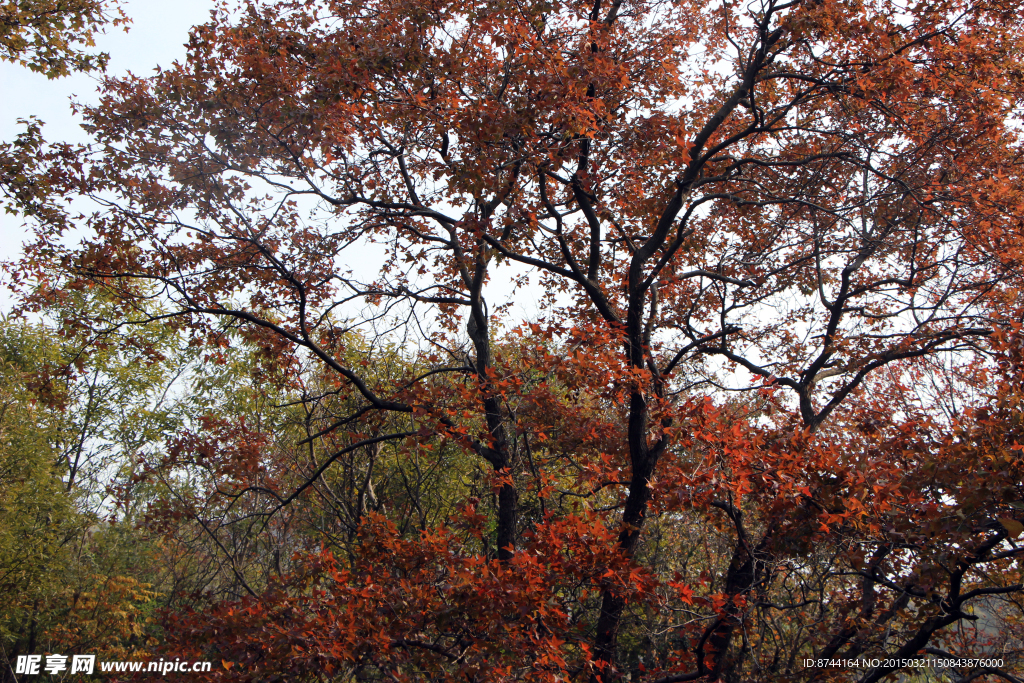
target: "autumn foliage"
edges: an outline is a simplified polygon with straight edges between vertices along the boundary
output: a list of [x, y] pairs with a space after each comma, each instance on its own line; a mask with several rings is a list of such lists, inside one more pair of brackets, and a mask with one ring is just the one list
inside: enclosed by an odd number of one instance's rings
[[50, 78], [65, 76], [74, 71], [88, 71], [104, 68], [109, 56], [102, 53], [91, 54], [95, 34], [102, 31], [106, 24], [117, 26], [128, 21], [115, 3], [104, 0], [4, 0], [0, 5], [0, 60], [19, 63]]
[[[1019, 2], [759, 2], [322, 0], [256, 3], [221, 9], [192, 33], [187, 60], [152, 76], [106, 80], [100, 105], [83, 110], [92, 145], [49, 147], [31, 167], [39, 186], [96, 208], [80, 216], [60, 213], [48, 199], [19, 272], [25, 312], [76, 292], [103, 292], [105, 314], [65, 313], [66, 328], [90, 338], [161, 323], [201, 355], [217, 400], [143, 458], [120, 493], [162, 485], [145, 518], [192, 589], [163, 614], [164, 653], [215, 660], [222, 680], [565, 681], [675, 681], [878, 680], [915, 673], [917, 656], [996, 658], [1003, 663], [947, 667], [954, 680], [1014, 679], [1022, 674], [1022, 366], [1024, 9]], [[878, 660], [860, 668], [807, 665], [806, 660]], [[250, 378], [246, 391], [227, 390], [229, 376]]]

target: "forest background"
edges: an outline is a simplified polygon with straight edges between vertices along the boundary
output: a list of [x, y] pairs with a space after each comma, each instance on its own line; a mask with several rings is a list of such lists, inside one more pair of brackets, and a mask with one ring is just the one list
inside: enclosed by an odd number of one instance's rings
[[[0, 335], [0, 679], [14, 681], [18, 655], [92, 653], [105, 660], [176, 658], [214, 661], [213, 680], [462, 681], [1019, 681], [1024, 674], [1022, 337], [1024, 8], [1013, 2], [414, 2], [374, 0], [223, 4], [192, 30], [184, 56], [151, 74], [100, 77], [98, 97], [75, 106], [86, 136], [62, 144], [31, 118], [0, 149], [4, 209], [28, 228], [24, 250], [4, 264], [11, 300]], [[0, 4], [0, 58], [53, 79], [104, 72], [108, 59], [91, 44], [96, 30], [120, 30], [132, 12], [103, 0], [29, 0]]]

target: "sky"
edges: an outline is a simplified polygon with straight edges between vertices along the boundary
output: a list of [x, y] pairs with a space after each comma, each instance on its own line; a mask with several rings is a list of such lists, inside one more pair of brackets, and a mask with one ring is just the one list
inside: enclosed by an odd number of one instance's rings
[[[119, 28], [97, 37], [97, 50], [111, 55], [107, 73], [113, 76], [126, 74], [149, 75], [157, 65], [169, 66], [175, 60], [184, 58], [189, 29], [194, 25], [206, 22], [215, 0], [177, 0], [170, 2], [155, 0], [132, 0], [121, 3], [132, 22], [127, 33]], [[23, 67], [0, 61], [0, 140], [11, 141], [22, 128], [17, 120], [34, 115], [46, 124], [43, 128], [45, 139], [84, 142], [86, 138], [70, 108], [70, 101], [91, 102], [96, 100], [97, 76], [80, 74], [52, 81]], [[17, 217], [0, 214], [0, 262], [17, 257], [25, 234]], [[5, 292], [0, 291], [0, 311], [10, 302]]]

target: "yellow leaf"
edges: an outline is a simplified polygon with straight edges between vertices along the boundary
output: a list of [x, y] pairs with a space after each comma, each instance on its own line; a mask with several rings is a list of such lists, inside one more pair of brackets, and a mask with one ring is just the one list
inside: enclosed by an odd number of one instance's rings
[[1012, 518], [999, 518], [999, 521], [1008, 532], [1012, 538], [1018, 538], [1024, 530], [1024, 524]]

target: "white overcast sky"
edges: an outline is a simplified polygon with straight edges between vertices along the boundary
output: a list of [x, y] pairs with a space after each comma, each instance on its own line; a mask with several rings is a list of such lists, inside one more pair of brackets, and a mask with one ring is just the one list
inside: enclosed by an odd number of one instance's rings
[[[111, 54], [107, 74], [118, 75], [130, 72], [139, 75], [149, 75], [157, 65], [167, 66], [177, 59], [183, 59], [189, 30], [193, 25], [206, 22], [215, 0], [177, 0], [170, 2], [155, 0], [131, 0], [122, 3], [132, 23], [127, 33], [120, 29], [109, 29], [106, 34], [98, 36], [96, 49]], [[70, 109], [71, 98], [83, 102], [95, 101], [96, 76], [76, 75], [52, 81], [23, 67], [0, 61], [0, 140], [11, 141], [22, 128], [16, 121], [33, 115], [45, 122], [44, 133], [47, 140], [85, 141], [85, 137]], [[18, 255], [24, 236], [20, 219], [0, 214], [0, 260], [10, 260]], [[5, 292], [0, 292], [0, 310], [9, 302]]]

